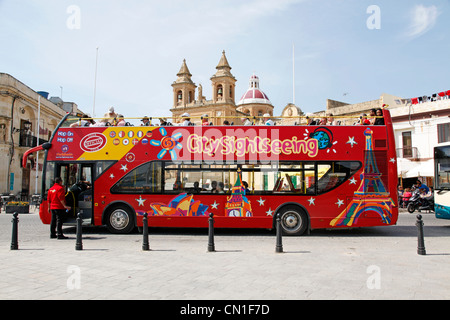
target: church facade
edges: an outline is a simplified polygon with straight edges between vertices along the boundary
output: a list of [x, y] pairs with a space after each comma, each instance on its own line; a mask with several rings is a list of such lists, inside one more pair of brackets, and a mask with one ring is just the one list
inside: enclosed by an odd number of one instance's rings
[[224, 51], [216, 68], [216, 73], [210, 78], [212, 87], [212, 98], [208, 100], [203, 94], [203, 89], [201, 84], [197, 86], [192, 80], [192, 75], [184, 59], [176, 80], [172, 83], [173, 93], [173, 105], [171, 109], [173, 123], [182, 123], [182, 115], [188, 113], [193, 123], [200, 125], [204, 116], [208, 115], [208, 121], [215, 125], [222, 125], [225, 120], [236, 125], [241, 125], [241, 118], [250, 118], [253, 122], [258, 123], [263, 115], [267, 113], [273, 116], [274, 107], [267, 96], [259, 87], [259, 79], [255, 74], [250, 78], [249, 87], [240, 100], [236, 102], [236, 84], [237, 80], [231, 72], [231, 68]]

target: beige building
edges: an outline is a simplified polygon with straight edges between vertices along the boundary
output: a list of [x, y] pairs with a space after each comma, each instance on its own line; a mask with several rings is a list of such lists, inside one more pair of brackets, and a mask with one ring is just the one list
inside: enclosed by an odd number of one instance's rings
[[[202, 85], [197, 86], [192, 80], [192, 75], [189, 70], [185, 59], [178, 73], [176, 81], [172, 83], [173, 91], [173, 106], [170, 111], [172, 112], [172, 119], [174, 123], [182, 123], [182, 114], [189, 113], [192, 122], [200, 126], [202, 116], [208, 115], [209, 121], [216, 125], [221, 125], [226, 120], [235, 124], [241, 124], [241, 117], [257, 117], [267, 113], [273, 116], [273, 106], [269, 99], [259, 87], [259, 78], [254, 75], [250, 78], [249, 88], [238, 103], [236, 103], [236, 79], [231, 72], [231, 68], [224, 51], [216, 68], [216, 73], [211, 77], [212, 93], [212, 100], [207, 100], [203, 93]], [[253, 120], [259, 121], [259, 117]]]
[[0, 73], [0, 161], [2, 165], [0, 169], [0, 193], [7, 194], [22, 195], [24, 199], [29, 195], [41, 191], [41, 177], [43, 158], [42, 152], [38, 163], [36, 163], [36, 156], [30, 157], [27, 166], [23, 169], [21, 161], [23, 154], [30, 148], [36, 145], [38, 137], [40, 145], [49, 140], [56, 127], [64, 115], [68, 112], [77, 111], [77, 106], [73, 103], [65, 103], [59, 98], [46, 99], [46, 93], [39, 94], [9, 74]]
[[396, 147], [399, 184], [409, 187], [418, 178], [425, 182], [428, 186], [433, 186], [434, 166], [433, 168], [434, 149], [439, 143], [450, 142], [450, 90], [416, 98], [403, 98], [384, 93], [376, 100], [352, 104], [327, 99], [327, 110], [313, 114], [316, 118], [331, 113], [345, 124], [350, 125], [358, 121], [358, 117], [364, 113], [369, 114], [370, 110], [386, 106], [390, 111], [394, 129]]
[[327, 101], [327, 107], [326, 111], [318, 114], [318, 115], [333, 114], [336, 118], [336, 120], [340, 120], [341, 124], [350, 125], [354, 124], [363, 113], [369, 115], [371, 109], [376, 109], [381, 108], [385, 105], [392, 107], [396, 106], [395, 100], [402, 99], [399, 97], [384, 93], [382, 93], [379, 99], [358, 103], [354, 104], [350, 104], [342, 102], [329, 99]]

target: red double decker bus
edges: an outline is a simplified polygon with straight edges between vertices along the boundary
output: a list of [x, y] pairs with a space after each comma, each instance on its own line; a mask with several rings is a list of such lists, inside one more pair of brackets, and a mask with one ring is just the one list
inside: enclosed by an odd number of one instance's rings
[[384, 109], [385, 126], [217, 126], [121, 127], [70, 127], [71, 123], [80, 119], [70, 114], [62, 120], [49, 143], [30, 150], [23, 156], [24, 166], [30, 153], [45, 149], [45, 158], [42, 183], [42, 203], [40, 207], [40, 216], [43, 223], [50, 223], [46, 202], [47, 191], [51, 186], [55, 177], [61, 177], [68, 191], [67, 201], [72, 206], [71, 217], [74, 221], [77, 214], [81, 211], [84, 223], [96, 226], [105, 225], [112, 233], [129, 233], [136, 227], [142, 226], [144, 213], [148, 214], [150, 227], [178, 227], [207, 228], [210, 213], [214, 214], [216, 228], [273, 228], [279, 213], [284, 234], [299, 235], [314, 229], [386, 226], [395, 224], [398, 217], [396, 152], [392, 123], [389, 111]]

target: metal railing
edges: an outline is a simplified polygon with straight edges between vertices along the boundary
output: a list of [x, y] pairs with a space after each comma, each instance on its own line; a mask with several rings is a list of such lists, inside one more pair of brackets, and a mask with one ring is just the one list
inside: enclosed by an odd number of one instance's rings
[[397, 156], [398, 158], [413, 159], [419, 159], [419, 155], [418, 148], [416, 147], [406, 147], [402, 148], [397, 148], [396, 150]]

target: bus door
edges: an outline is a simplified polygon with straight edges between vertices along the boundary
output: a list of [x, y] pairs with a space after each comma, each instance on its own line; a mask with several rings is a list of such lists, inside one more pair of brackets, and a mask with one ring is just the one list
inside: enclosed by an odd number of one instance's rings
[[72, 208], [69, 212], [67, 219], [65, 223], [68, 224], [76, 223], [77, 214], [80, 213], [84, 224], [93, 224], [93, 193], [94, 163], [58, 163], [56, 170], [56, 175], [61, 177], [66, 191], [66, 204]]

